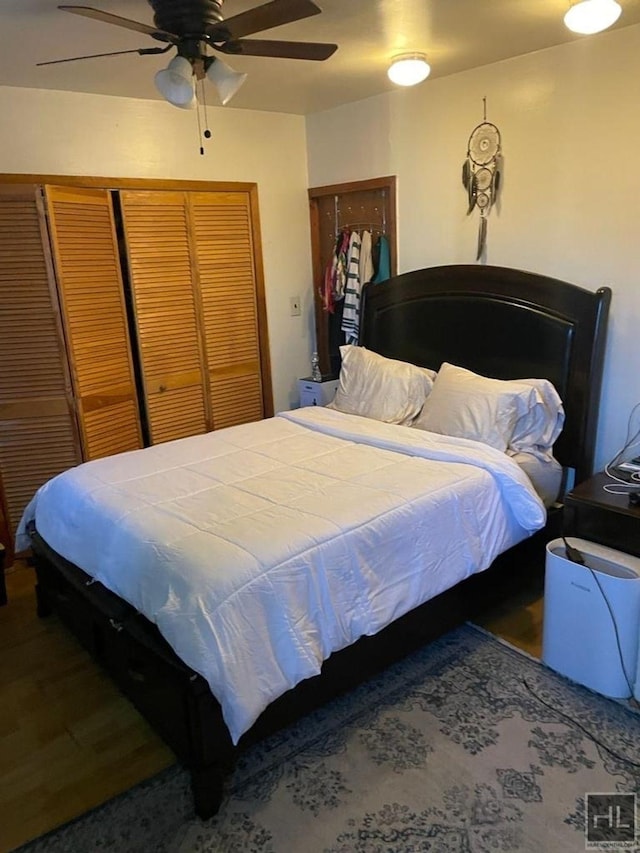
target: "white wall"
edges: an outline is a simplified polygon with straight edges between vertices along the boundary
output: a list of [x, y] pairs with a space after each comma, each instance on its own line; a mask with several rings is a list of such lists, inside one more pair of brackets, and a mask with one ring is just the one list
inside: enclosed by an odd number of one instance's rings
[[[200, 156], [196, 112], [183, 111], [161, 102], [16, 88], [0, 87], [0, 172], [15, 173], [255, 182], [258, 187], [275, 406], [278, 411], [298, 402], [297, 377], [308, 374], [313, 310], [312, 300], [305, 127], [302, 117], [262, 112], [207, 108], [212, 137]], [[289, 296], [299, 296], [302, 302], [302, 317], [290, 317]]]
[[637, 351], [640, 298], [639, 240], [640, 228], [640, 26], [632, 26], [446, 78], [429, 80], [412, 90], [400, 90], [341, 108], [309, 116], [307, 122], [310, 187], [393, 174], [398, 178], [399, 271], [439, 264], [475, 262], [478, 215], [467, 218], [461, 170], [470, 132], [483, 118], [483, 96], [487, 97], [487, 118], [501, 130], [505, 164], [501, 203], [489, 215], [487, 262], [548, 274], [593, 290], [608, 284], [613, 293], [596, 459], [599, 468], [623, 445], [630, 410], [640, 399], [640, 356]]

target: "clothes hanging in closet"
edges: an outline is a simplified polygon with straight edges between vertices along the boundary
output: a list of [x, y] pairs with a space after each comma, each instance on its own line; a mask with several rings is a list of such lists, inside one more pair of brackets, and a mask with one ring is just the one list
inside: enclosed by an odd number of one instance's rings
[[344, 293], [344, 305], [341, 329], [345, 335], [346, 343], [352, 343], [357, 342], [359, 327], [359, 308], [361, 287], [360, 276], [360, 257], [361, 243], [360, 236], [356, 230], [350, 234], [347, 265], [346, 283]]
[[358, 243], [357, 235], [350, 243], [354, 250], [349, 252], [349, 261], [345, 294], [343, 316], [341, 329], [345, 334], [346, 343], [357, 343], [359, 335], [360, 319], [360, 307], [362, 288], [364, 284], [369, 282], [374, 272], [372, 257], [372, 237], [371, 232], [364, 230]]
[[332, 314], [336, 313], [336, 304], [342, 300], [341, 308], [340, 331], [344, 334], [346, 343], [356, 343], [358, 339], [360, 320], [360, 300], [363, 285], [371, 280], [376, 270], [373, 260], [373, 240], [371, 232], [367, 230], [360, 232], [354, 229], [344, 228], [337, 237], [333, 253], [326, 266], [321, 293], [321, 299], [324, 310]]
[[376, 270], [375, 274], [371, 280], [374, 283], [379, 283], [388, 279], [391, 275], [390, 268], [390, 249], [388, 239], [383, 233], [377, 241], [375, 253], [375, 264]]
[[372, 253], [372, 233], [366, 230], [362, 232], [360, 258], [359, 274], [361, 286], [368, 282], [372, 279], [374, 272]]
[[335, 302], [343, 298], [346, 279], [347, 256], [350, 236], [349, 230], [343, 230], [337, 236], [333, 252], [326, 266], [321, 297], [324, 310], [333, 313], [335, 309]]

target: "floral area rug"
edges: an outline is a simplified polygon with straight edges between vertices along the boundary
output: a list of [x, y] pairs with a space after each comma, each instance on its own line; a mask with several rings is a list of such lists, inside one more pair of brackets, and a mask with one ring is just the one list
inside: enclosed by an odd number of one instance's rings
[[[113, 851], [119, 853], [372, 853], [494, 853], [498, 851], [557, 853], [607, 848], [588, 845], [585, 834], [585, 794], [616, 795], [636, 792], [640, 781], [640, 716], [632, 709], [573, 684], [532, 659], [471, 625], [464, 625], [363, 685], [246, 752], [237, 766], [220, 814], [206, 822], [193, 817], [187, 773], [175, 767], [60, 829], [21, 848], [21, 853]], [[626, 819], [602, 832], [625, 832]], [[638, 850], [627, 830], [626, 849]]]

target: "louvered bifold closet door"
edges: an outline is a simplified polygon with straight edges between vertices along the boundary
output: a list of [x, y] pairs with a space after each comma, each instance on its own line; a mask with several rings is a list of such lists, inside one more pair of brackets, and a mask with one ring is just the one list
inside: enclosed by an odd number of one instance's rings
[[247, 192], [192, 192], [189, 197], [196, 263], [203, 310], [205, 347], [214, 429], [262, 419], [265, 415], [263, 397], [255, 263], [250, 198]]
[[76, 403], [85, 459], [93, 459], [137, 448], [142, 445], [137, 395], [131, 355], [117, 239], [110, 195], [108, 190], [47, 186], [46, 194], [52, 242]]
[[198, 318], [201, 314], [195, 285], [189, 235], [186, 194], [178, 191], [123, 191], [120, 195], [127, 250], [149, 434], [152, 444], [205, 432], [211, 427], [204, 373], [202, 344]]
[[36, 186], [8, 185], [0, 187], [0, 478], [3, 485], [8, 529], [14, 533], [26, 505], [40, 485], [50, 478], [79, 462], [81, 457], [57, 301], [41, 191]]

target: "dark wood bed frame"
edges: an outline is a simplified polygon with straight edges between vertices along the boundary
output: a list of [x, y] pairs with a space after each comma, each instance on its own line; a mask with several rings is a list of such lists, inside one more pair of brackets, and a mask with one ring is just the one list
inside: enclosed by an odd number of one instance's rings
[[[218, 705], [204, 679], [181, 662], [153, 625], [122, 600], [52, 550], [32, 526], [31, 535], [37, 581], [38, 614], [44, 616], [54, 610], [118, 684], [190, 771], [196, 813], [205, 819], [216, 812], [224, 795], [224, 786], [239, 751], [366, 678], [403, 655], [473, 616], [483, 600], [504, 596], [505, 581], [516, 582], [525, 571], [513, 572], [514, 562], [522, 567], [536, 548], [538, 566], [543, 565], [544, 542], [557, 533], [550, 527], [500, 556], [490, 569], [439, 595], [371, 637], [365, 637], [326, 660], [321, 674], [298, 685], [269, 706], [236, 748], [232, 744]], [[486, 266], [442, 266], [403, 274], [384, 283], [364, 287], [361, 344], [384, 355], [437, 369], [444, 360], [496, 378], [549, 378], [562, 396], [566, 411], [566, 425], [553, 453], [580, 482], [592, 473], [606, 329], [611, 290], [603, 287], [594, 293], [558, 280], [518, 270]]]

